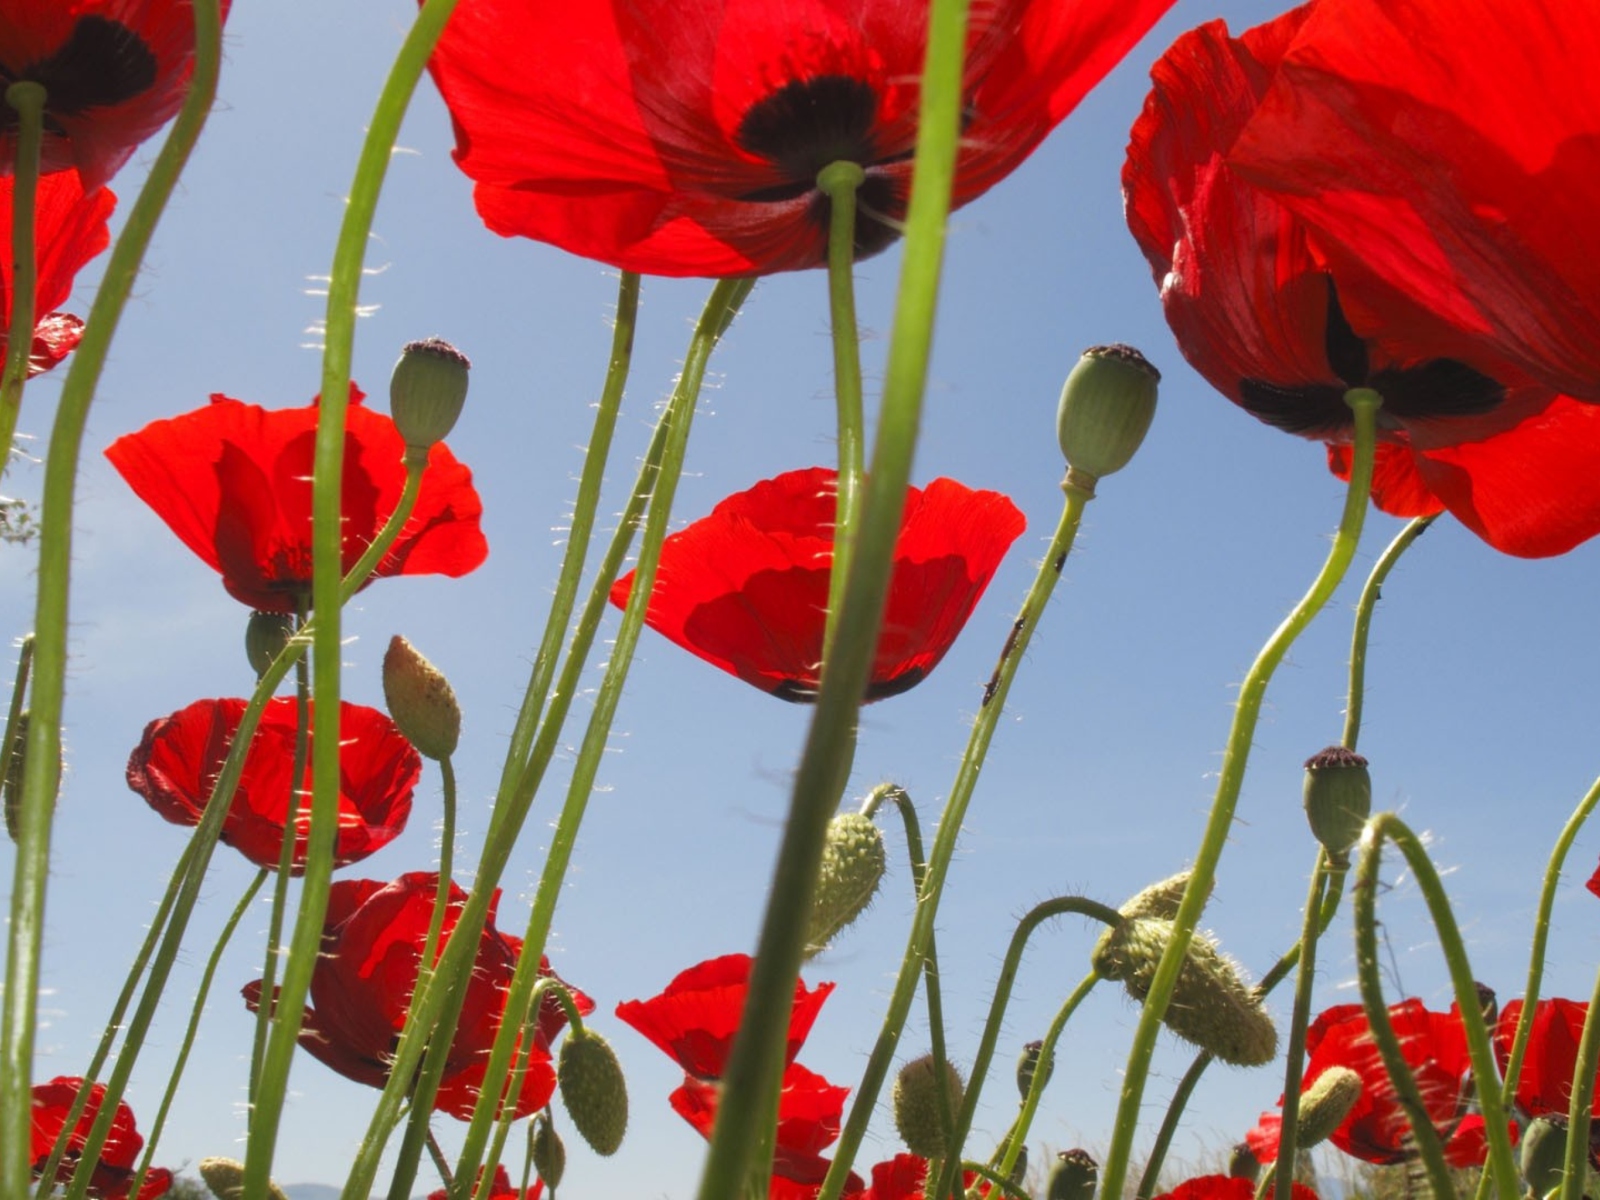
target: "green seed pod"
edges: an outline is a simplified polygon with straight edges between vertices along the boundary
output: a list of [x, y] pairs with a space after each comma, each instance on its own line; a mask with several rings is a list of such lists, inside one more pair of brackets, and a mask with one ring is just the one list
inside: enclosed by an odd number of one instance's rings
[[1049, 1174], [1046, 1190], [1046, 1200], [1092, 1200], [1098, 1185], [1098, 1164], [1088, 1152], [1081, 1148], [1060, 1153]]
[[398, 729], [425, 756], [442, 762], [453, 754], [459, 741], [461, 714], [454, 692], [444, 675], [402, 637], [397, 635], [392, 638], [384, 657], [382, 676], [386, 705]]
[[1342, 746], [1331, 746], [1307, 760], [1304, 782], [1304, 806], [1313, 834], [1326, 850], [1330, 864], [1337, 867], [1349, 866], [1348, 852], [1357, 842], [1371, 810], [1371, 782], [1366, 758]]
[[[1040, 1070], [1044, 1047], [1043, 1040], [1036, 1040], [1025, 1044], [1019, 1056], [1016, 1068], [1016, 1082], [1020, 1096], [1025, 1101], [1030, 1092], [1035, 1076]], [[1049, 1059], [1042, 1061], [1043, 1079], [1041, 1086], [1047, 1086], [1053, 1074], [1054, 1058], [1053, 1052]]]
[[[242, 1163], [234, 1159], [222, 1157], [210, 1157], [199, 1160], [197, 1169], [203, 1180], [217, 1200], [239, 1200], [243, 1193], [244, 1167]], [[287, 1200], [287, 1196], [279, 1186], [269, 1180], [267, 1187], [268, 1200]]]
[[295, 620], [292, 615], [284, 613], [253, 611], [248, 619], [245, 635], [245, 645], [248, 662], [259, 680], [289, 643], [295, 631]]
[[1238, 1142], [1232, 1149], [1226, 1174], [1231, 1178], [1242, 1178], [1254, 1183], [1259, 1179], [1262, 1163], [1247, 1142]]
[[1324, 1141], [1334, 1133], [1360, 1098], [1363, 1086], [1361, 1076], [1349, 1068], [1335, 1066], [1324, 1071], [1301, 1095], [1298, 1108], [1297, 1143], [1300, 1149], [1308, 1150]]
[[540, 1113], [532, 1124], [530, 1140], [531, 1157], [538, 1176], [552, 1193], [558, 1188], [564, 1173], [566, 1158], [564, 1143], [546, 1114]]
[[586, 1027], [580, 1031], [570, 1031], [562, 1045], [558, 1061], [558, 1082], [560, 1094], [575, 1128], [595, 1152], [603, 1156], [614, 1154], [621, 1144], [627, 1126], [628, 1108], [625, 1078], [615, 1053], [602, 1037]]
[[838, 933], [848, 926], [869, 906], [886, 871], [886, 855], [882, 833], [869, 817], [861, 814], [848, 813], [835, 816], [830, 822], [807, 933], [807, 958], [821, 953]]
[[1061, 450], [1069, 465], [1069, 482], [1077, 475], [1079, 484], [1092, 494], [1096, 480], [1123, 468], [1141, 445], [1155, 414], [1160, 374], [1137, 349], [1115, 343], [1087, 349], [1069, 375], [1062, 390], [1057, 418], [1057, 431]]
[[1560, 1189], [1564, 1178], [1564, 1167], [1569, 1129], [1567, 1117], [1559, 1115], [1549, 1115], [1536, 1118], [1529, 1124], [1520, 1144], [1520, 1167], [1523, 1178], [1531, 1194], [1541, 1200]]
[[406, 444], [408, 461], [425, 462], [429, 449], [448, 435], [462, 412], [468, 389], [470, 360], [452, 345], [440, 338], [431, 337], [409, 343], [404, 347], [391, 376], [390, 388], [392, 416]]
[[892, 1090], [891, 1105], [896, 1126], [904, 1143], [913, 1154], [929, 1159], [943, 1158], [947, 1152], [943, 1122], [941, 1118], [940, 1079], [942, 1073], [951, 1116], [961, 1107], [964, 1091], [964, 1082], [958, 1070], [949, 1063], [940, 1063], [930, 1054], [906, 1063], [899, 1072]]
[[1125, 918], [1147, 917], [1170, 920], [1175, 918], [1192, 874], [1190, 871], [1184, 871], [1149, 886], [1128, 900], [1118, 909]]

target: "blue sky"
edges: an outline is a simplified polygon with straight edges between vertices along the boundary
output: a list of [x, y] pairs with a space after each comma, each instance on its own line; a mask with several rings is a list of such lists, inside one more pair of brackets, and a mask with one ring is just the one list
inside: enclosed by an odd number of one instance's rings
[[[939, 928], [953, 1054], [970, 1057], [1012, 924], [1034, 902], [1072, 891], [1111, 903], [1183, 867], [1199, 838], [1237, 684], [1260, 644], [1316, 572], [1342, 499], [1318, 446], [1267, 429], [1227, 403], [1185, 366], [1165, 325], [1148, 271], [1121, 219], [1117, 172], [1153, 59], [1181, 30], [1221, 14], [1237, 30], [1274, 14], [1274, 5], [1184, 1], [1012, 178], [955, 216], [917, 480], [944, 475], [1009, 493], [1030, 521], [961, 640], [927, 682], [866, 712], [851, 795], [891, 779], [909, 789], [932, 826], [990, 669], [1059, 512], [1060, 461], [1051, 421], [1061, 381], [1084, 346], [1114, 340], [1138, 344], [1166, 375], [1148, 443], [1127, 471], [1104, 482], [1009, 704], [962, 840]], [[244, 611], [117, 478], [98, 452], [119, 435], [223, 393], [268, 406], [305, 404], [317, 389], [320, 286], [368, 111], [413, 6], [296, 1], [237, 7], [229, 26], [220, 104], [137, 286], [91, 421], [79, 508], [66, 779], [56, 829], [38, 1076], [79, 1073], [183, 839], [124, 787], [123, 767], [145, 723], [202, 697], [245, 694]], [[376, 221], [355, 378], [380, 395], [400, 344], [436, 333], [473, 356], [473, 394], [451, 446], [476, 472], [492, 554], [471, 578], [385, 580], [359, 596], [346, 615], [347, 696], [380, 704], [379, 663], [391, 634], [403, 633], [450, 676], [467, 713], [459, 768], [465, 864], [474, 861], [511, 720], [542, 623], [609, 342], [615, 272], [540, 245], [492, 236], [475, 219], [438, 95], [423, 85]], [[1520, 994], [1532, 911], [1548, 845], [1599, 767], [1600, 657], [1592, 627], [1600, 548], [1535, 563], [1502, 557], [1445, 517], [1392, 576], [1376, 620], [1362, 749], [1372, 760], [1376, 801], [1431, 835], [1481, 978], [1507, 999]], [[665, 1058], [609, 1015], [617, 1001], [651, 995], [688, 964], [751, 946], [807, 711], [766, 698], [646, 633], [555, 927], [555, 965], [599, 1001], [597, 1024], [624, 1058], [634, 1123], [620, 1155], [602, 1162], [570, 1140], [569, 1186], [600, 1195], [691, 1195], [703, 1144], [664, 1102], [678, 1080]], [[1340, 736], [1353, 578], [1278, 673], [1207, 925], [1256, 973], [1293, 942], [1314, 849], [1300, 814], [1300, 762]], [[713, 365], [676, 511], [686, 521], [760, 478], [833, 459], [825, 278], [816, 272], [762, 281]], [[910, 916], [902, 840], [890, 830], [891, 872], [877, 905], [806, 977], [838, 981], [800, 1061], [840, 1083], [853, 1082], [876, 1032]], [[224, 965], [159, 1162], [174, 1166], [239, 1151], [249, 1023], [236, 989], [260, 974], [261, 905]], [[1105, 987], [1072, 1025], [1034, 1134], [1035, 1148], [1104, 1147], [1135, 1009]], [[635, 364], [605, 511], [614, 511], [680, 359], [705, 283], [646, 280]], [[281, 1141], [279, 1180], [340, 1182], [372, 1095], [302, 1057]], [[1094, 931], [1069, 920], [1040, 933], [1021, 977], [979, 1137], [1001, 1133], [1010, 1114], [1009, 1060], [1084, 973]], [[171, 1008], [140, 1063], [130, 1095], [143, 1124], [156, 1105], [207, 942], [253, 874], [248, 863], [219, 853]], [[1221, 1153], [1280, 1092], [1278, 1069], [1214, 1072], [1198, 1093], [1176, 1154], [1192, 1161]], [[1600, 835], [1583, 835], [1557, 907], [1547, 994], [1588, 995], [1600, 910], [1580, 886], [1600, 852]], [[1446, 1006], [1445, 974], [1414, 888], [1393, 867], [1380, 910], [1404, 992]], [[438, 776], [426, 774], [408, 834], [352, 872], [386, 880], [434, 862]], [[859, 270], [869, 392], [880, 373], [899, 257], [892, 250]], [[502, 927], [521, 928], [562, 778], [541, 798], [507, 876]], [[0, 628], [11, 638], [30, 622], [33, 551], [0, 546]], [[1353, 999], [1349, 923], [1342, 914], [1321, 957], [1319, 1005]], [[1152, 1127], [1188, 1052], [1166, 1040], [1147, 1097]], [[1400, 524], [1374, 512], [1353, 575], [1362, 576]], [[46, 432], [57, 381], [32, 385], [21, 428]], [[862, 1155], [868, 1164], [898, 1149], [884, 1118]], [[42, 471], [23, 465], [7, 486], [35, 496]], [[908, 1058], [927, 1048], [915, 1024], [901, 1044]], [[116, 183], [131, 197], [138, 160]]]

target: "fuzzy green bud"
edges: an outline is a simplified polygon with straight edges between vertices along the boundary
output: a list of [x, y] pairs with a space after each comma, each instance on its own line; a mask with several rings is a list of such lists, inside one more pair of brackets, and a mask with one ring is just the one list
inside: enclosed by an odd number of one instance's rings
[[440, 338], [432, 337], [405, 345], [392, 373], [390, 385], [391, 413], [406, 445], [408, 462], [425, 462], [430, 448], [449, 434], [462, 412], [468, 389], [470, 360], [452, 345]]
[[546, 1114], [540, 1113], [532, 1124], [530, 1131], [530, 1155], [538, 1176], [549, 1191], [554, 1192], [559, 1186], [564, 1173], [566, 1158], [564, 1143]]
[[870, 904], [886, 871], [887, 859], [882, 833], [870, 818], [857, 812], [836, 815], [829, 824], [806, 937], [806, 956], [810, 957], [824, 950], [836, 935], [851, 924]]
[[1336, 867], [1349, 866], [1348, 852], [1358, 841], [1371, 809], [1371, 783], [1367, 759], [1343, 746], [1331, 746], [1306, 760], [1304, 783], [1304, 806], [1312, 832], [1327, 852], [1330, 864]]
[[621, 1144], [628, 1120], [628, 1105], [625, 1079], [618, 1059], [606, 1040], [588, 1028], [570, 1031], [562, 1045], [558, 1061], [558, 1081], [561, 1097], [575, 1128], [595, 1152], [603, 1156], [614, 1154]]
[[1081, 1148], [1059, 1153], [1050, 1171], [1045, 1192], [1046, 1200], [1092, 1200], [1098, 1186], [1098, 1164], [1088, 1152]]
[[[1261, 1066], [1271, 1061], [1277, 1052], [1276, 1027], [1233, 961], [1226, 957], [1206, 934], [1197, 931], [1191, 940], [1163, 1019], [1168, 1029], [1227, 1063], [1243, 1066]], [[1172, 921], [1152, 918], [1125, 919], [1102, 935], [1091, 956], [1093, 969], [1104, 978], [1122, 981], [1131, 997], [1143, 1003], [1174, 931]]]
[[1069, 466], [1069, 482], [1075, 482], [1093, 495], [1095, 481], [1124, 467], [1138, 449], [1148, 431], [1155, 412], [1160, 374], [1137, 349], [1119, 344], [1092, 347], [1086, 350], [1065, 381], [1058, 408], [1057, 429], [1060, 446]]
[[1299, 1101], [1296, 1129], [1299, 1149], [1307, 1150], [1326, 1140], [1335, 1132], [1360, 1098], [1363, 1086], [1361, 1076], [1349, 1068], [1335, 1066], [1324, 1071], [1302, 1094]]
[[397, 728], [425, 756], [442, 762], [453, 754], [459, 741], [461, 712], [454, 693], [446, 678], [403, 637], [397, 635], [392, 638], [383, 660], [382, 680], [386, 704]]
[[253, 611], [248, 619], [245, 634], [245, 647], [248, 662], [259, 680], [288, 645], [295, 631], [295, 619], [291, 614], [259, 611]]
[[1130, 919], [1147, 917], [1168, 920], [1175, 918], [1192, 874], [1190, 871], [1184, 871], [1147, 887], [1125, 902], [1119, 909], [1122, 916]]
[[929, 1159], [944, 1158], [947, 1152], [942, 1104], [947, 1102], [952, 1119], [961, 1106], [964, 1093], [964, 1082], [958, 1070], [947, 1062], [941, 1063], [930, 1054], [906, 1063], [897, 1075], [892, 1091], [891, 1105], [896, 1126], [904, 1143], [913, 1154]]
[[1523, 1178], [1531, 1194], [1541, 1199], [1559, 1190], [1562, 1186], [1569, 1131], [1569, 1120], [1563, 1115], [1553, 1114], [1535, 1118], [1528, 1126], [1520, 1144], [1520, 1167]]
[[[242, 1163], [234, 1159], [222, 1157], [210, 1157], [199, 1160], [197, 1169], [203, 1180], [217, 1200], [239, 1200], [243, 1193], [244, 1167]], [[287, 1196], [277, 1184], [269, 1180], [267, 1186], [267, 1200], [287, 1200]]]
[[1053, 1052], [1048, 1059], [1043, 1059], [1044, 1043], [1041, 1039], [1025, 1044], [1018, 1058], [1016, 1069], [1016, 1082], [1020, 1096], [1025, 1100], [1029, 1094], [1035, 1077], [1040, 1070], [1042, 1061], [1043, 1081], [1040, 1087], [1047, 1086], [1053, 1074], [1054, 1058]]

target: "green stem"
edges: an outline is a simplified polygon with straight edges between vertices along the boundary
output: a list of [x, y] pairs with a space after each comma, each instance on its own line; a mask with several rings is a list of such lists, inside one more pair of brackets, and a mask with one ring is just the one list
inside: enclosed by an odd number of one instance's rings
[[[218, 0], [193, 0], [196, 51], [188, 95], [117, 240], [62, 389], [46, 459], [37, 571], [35, 677], [32, 691], [19, 840], [13, 870], [4, 997], [0, 1015], [0, 1196], [22, 1196], [30, 1189], [32, 1065], [51, 832], [59, 774], [66, 671], [74, 489], [87, 417], [113, 334], [155, 228], [212, 105], [218, 73], [221, 21]], [[115, 1104], [106, 1103], [107, 1128]]]
[[[1478, 988], [1445, 889], [1421, 842], [1397, 815], [1384, 812], [1372, 818], [1363, 839], [1365, 851], [1357, 871], [1354, 900], [1358, 978], [1369, 1027], [1403, 1108], [1437, 1196], [1444, 1200], [1454, 1196], [1441, 1143], [1393, 1029], [1383, 994], [1377, 930], [1376, 905], [1383, 842], [1389, 839], [1402, 852], [1424, 898], [1450, 972], [1471, 1061], [1478, 1102], [1483, 1117], [1488, 1145], [1489, 1168], [1500, 1196], [1514, 1197], [1520, 1194], [1519, 1176], [1513, 1160], [1498, 1069], [1485, 1024]], [[1589, 1065], [1591, 1081], [1595, 1063]]]
[[9, 465], [29, 368], [37, 317], [37, 287], [36, 210], [46, 91], [42, 84], [22, 79], [6, 88], [5, 101], [17, 114], [14, 168], [11, 252], [13, 270], [10, 317], [3, 372], [0, 376], [0, 479]]
[[1392, 569], [1412, 543], [1424, 533], [1436, 519], [1436, 514], [1417, 518], [1408, 523], [1393, 540], [1376, 562], [1362, 591], [1356, 610], [1349, 664], [1349, 686], [1345, 725], [1341, 743], [1346, 749], [1354, 750], [1359, 736], [1363, 705], [1365, 665], [1371, 618], [1377, 601], [1381, 598], [1381, 587]]
[[[533, 1051], [545, 993], [553, 994], [564, 1008], [570, 1027], [568, 1037], [581, 1032], [583, 1025], [582, 1017], [567, 988], [554, 978], [541, 977], [533, 988], [528, 1007], [518, 1023], [521, 1030], [516, 1054], [504, 1093], [509, 1098], [520, 1094]], [[496, 1123], [493, 1140], [478, 1177], [479, 1181], [473, 1195], [475, 1200], [489, 1200], [495, 1169], [501, 1164], [505, 1146], [516, 1118], [516, 1105], [505, 1103]], [[530, 1119], [529, 1128], [531, 1133], [533, 1123]]]
[[[1600, 1010], [1600, 974], [1597, 974], [1572, 1070], [1572, 1090], [1568, 1111], [1568, 1133], [1560, 1200], [1577, 1200], [1585, 1194], [1585, 1185], [1588, 1179], [1588, 1156], [1591, 1139], [1583, 1134], [1592, 1128], [1592, 1111], [1596, 1070], [1600, 1065], [1600, 1020], [1595, 1016]], [[1526, 1008], [1531, 1009], [1531, 1002], [1525, 1001]]]
[[1091, 972], [1077, 986], [1054, 1017], [1041, 1044], [1037, 1067], [1027, 1095], [1023, 1100], [1021, 1110], [1014, 1124], [997, 1169], [999, 1174], [1008, 1178], [1015, 1167], [1048, 1081], [1049, 1070], [1046, 1065], [1055, 1062], [1055, 1049], [1068, 1021], [1100, 980], [1098, 973]]
[[1176, 915], [1171, 940], [1152, 981], [1130, 1051], [1111, 1142], [1101, 1173], [1102, 1195], [1110, 1200], [1121, 1197], [1133, 1140], [1138, 1127], [1145, 1083], [1163, 1017], [1212, 883], [1233, 820], [1257, 721], [1268, 684], [1290, 646], [1321, 610], [1342, 579], [1354, 555], [1364, 521], [1372, 479], [1376, 416], [1382, 398], [1371, 389], [1355, 388], [1344, 397], [1354, 413], [1352, 469], [1341, 521], [1327, 560], [1307, 593], [1263, 646], [1241, 686], [1212, 808], [1194, 863], [1190, 881]]
[[1292, 1167], [1297, 1149], [1299, 1105], [1314, 977], [1316, 948], [1320, 933], [1322, 901], [1327, 890], [1330, 871], [1326, 850], [1318, 849], [1304, 912], [1297, 968], [1296, 985], [1285, 1065], [1279, 1148], [1276, 1163], [1290, 1162], [1292, 1168], [1286, 1172], [1273, 1167], [1276, 1178], [1276, 1200], [1290, 1200], [1294, 1173]]
[[1000, 1194], [1018, 1200], [1031, 1200], [1029, 1193], [1023, 1191], [1007, 1176], [991, 1168], [986, 1164], [981, 1164], [975, 1161], [963, 1161], [952, 1165], [950, 1169], [958, 1168], [972, 1173], [990, 1184], [992, 1189], [988, 1194]]

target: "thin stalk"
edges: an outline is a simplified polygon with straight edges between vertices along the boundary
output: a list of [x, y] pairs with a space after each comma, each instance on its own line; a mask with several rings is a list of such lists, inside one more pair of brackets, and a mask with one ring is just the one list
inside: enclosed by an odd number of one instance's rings
[[[58, 787], [66, 674], [74, 490], [86, 421], [111, 340], [154, 231], [214, 100], [220, 55], [221, 20], [218, 0], [193, 0], [196, 46], [193, 72], [185, 101], [117, 240], [62, 389], [46, 459], [37, 568], [35, 668], [21, 806], [21, 832], [14, 862], [3, 1004], [0, 1008], [0, 1196], [23, 1196], [30, 1187], [32, 1066], [53, 810]], [[108, 1129], [114, 1102], [105, 1107]]]
[[3, 373], [0, 377], [0, 479], [9, 466], [30, 360], [36, 323], [37, 291], [36, 210], [46, 91], [40, 83], [21, 79], [7, 87], [4, 100], [17, 113], [12, 210], [11, 258], [12, 263], [11, 310]]
[[1041, 1044], [1038, 1067], [1006, 1144], [997, 1169], [999, 1174], [1008, 1178], [1015, 1167], [1045, 1089], [1049, 1072], [1045, 1067], [1054, 1062], [1056, 1046], [1069, 1020], [1100, 980], [1101, 976], [1091, 971], [1075, 988], [1054, 1017]]
[[1573, 1066], [1572, 1089], [1568, 1111], [1568, 1133], [1560, 1200], [1577, 1200], [1584, 1195], [1588, 1174], [1587, 1157], [1591, 1140], [1583, 1132], [1590, 1129], [1595, 1075], [1600, 1062], [1600, 1020], [1595, 1016], [1600, 1010], [1600, 974], [1597, 974]]
[[1212, 808], [1192, 869], [1191, 878], [1175, 918], [1171, 940], [1152, 981], [1130, 1051], [1110, 1147], [1101, 1171], [1102, 1197], [1120, 1200], [1142, 1105], [1143, 1091], [1164, 1014], [1214, 878], [1234, 816], [1261, 706], [1271, 677], [1294, 641], [1326, 604], [1346, 572], [1356, 550], [1364, 521], [1372, 479], [1376, 416], [1382, 397], [1368, 388], [1352, 388], [1345, 396], [1354, 416], [1351, 475], [1340, 525], [1326, 562], [1307, 593], [1263, 646], [1241, 686]]
[[[1320, 931], [1320, 914], [1330, 872], [1327, 851], [1319, 848], [1309, 887], [1300, 939], [1295, 992], [1285, 1064], [1279, 1150], [1274, 1167], [1276, 1200], [1290, 1200], [1294, 1173], [1292, 1168], [1297, 1150], [1299, 1106], [1308, 1025], [1314, 979], [1316, 949]], [[1279, 1170], [1278, 1165], [1286, 1162], [1292, 1166], [1288, 1171]]]
[[1376, 562], [1363, 589], [1357, 605], [1349, 663], [1349, 683], [1345, 725], [1341, 745], [1354, 751], [1359, 734], [1363, 707], [1365, 666], [1371, 618], [1377, 601], [1381, 598], [1381, 587], [1392, 569], [1412, 543], [1424, 533], [1437, 518], [1437, 514], [1413, 519], [1400, 531]]

